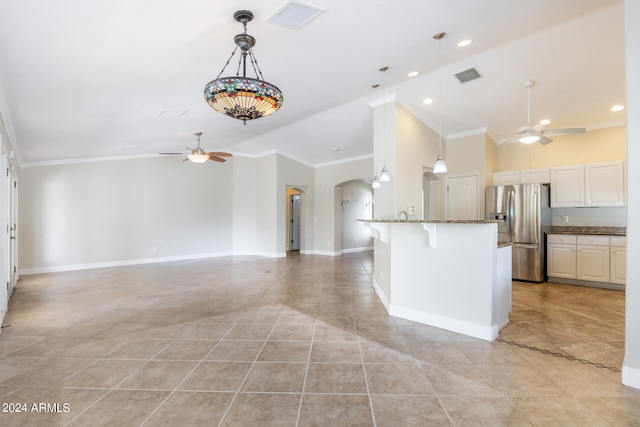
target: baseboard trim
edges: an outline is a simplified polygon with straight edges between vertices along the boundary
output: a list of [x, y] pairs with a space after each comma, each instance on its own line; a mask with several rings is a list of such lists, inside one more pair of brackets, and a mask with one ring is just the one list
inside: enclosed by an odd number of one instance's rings
[[153, 258], [148, 258], [129, 260], [123, 260], [104, 262], [43, 267], [20, 269], [19, 275], [29, 275], [60, 272], [94, 269], [114, 267], [137, 265], [160, 263], [211, 258], [217, 258], [229, 256], [257, 256], [269, 258], [282, 258], [286, 257], [286, 252], [248, 252], [239, 251], [235, 252], [225, 252], [198, 254]]
[[622, 382], [624, 385], [638, 389], [640, 389], [640, 369], [633, 368], [625, 366], [623, 362], [622, 373]]
[[496, 325], [489, 327], [443, 316], [418, 311], [404, 307], [400, 307], [392, 304], [389, 310], [390, 315], [444, 329], [488, 341], [493, 341], [497, 338], [500, 327]]

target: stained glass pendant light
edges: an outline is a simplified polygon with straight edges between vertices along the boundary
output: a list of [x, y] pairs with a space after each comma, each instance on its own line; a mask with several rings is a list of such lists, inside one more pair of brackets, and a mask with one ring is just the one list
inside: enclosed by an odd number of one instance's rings
[[[251, 120], [271, 115], [283, 105], [283, 96], [281, 91], [274, 85], [265, 81], [253, 53], [253, 48], [256, 42], [255, 38], [247, 33], [247, 23], [253, 19], [253, 12], [245, 10], [241, 10], [234, 13], [234, 19], [243, 24], [244, 32], [235, 36], [234, 40], [236, 47], [216, 79], [206, 85], [204, 91], [204, 97], [211, 107], [221, 113], [243, 121], [246, 126], [246, 120]], [[220, 77], [239, 47], [241, 51], [236, 76], [228, 77]], [[246, 77], [247, 65], [247, 57], [255, 74], [255, 78]], [[242, 68], [242, 77], [239, 73]]]

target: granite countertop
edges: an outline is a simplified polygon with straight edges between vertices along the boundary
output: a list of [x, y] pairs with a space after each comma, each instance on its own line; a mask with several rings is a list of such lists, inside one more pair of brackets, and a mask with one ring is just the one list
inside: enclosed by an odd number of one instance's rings
[[600, 226], [553, 226], [551, 230], [546, 232], [548, 234], [562, 234], [585, 235], [603, 235], [626, 236], [626, 227]]
[[407, 223], [430, 224], [479, 224], [500, 223], [504, 220], [426, 220], [418, 219], [414, 220], [382, 219], [360, 219], [357, 221], [376, 223]]

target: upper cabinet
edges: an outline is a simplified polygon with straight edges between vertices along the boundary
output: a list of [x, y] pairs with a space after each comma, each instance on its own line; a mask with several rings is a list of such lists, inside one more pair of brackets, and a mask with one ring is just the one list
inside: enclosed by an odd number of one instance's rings
[[567, 166], [551, 168], [551, 207], [569, 207], [584, 206], [584, 165], [577, 165], [575, 166]]
[[493, 172], [493, 186], [504, 185], [509, 185], [531, 183], [550, 183], [550, 168], [542, 168], [540, 169], [517, 170], [511, 171]]
[[551, 207], [566, 207], [625, 206], [624, 177], [624, 162], [619, 160], [614, 162], [596, 163], [591, 164], [557, 167], [551, 168]]
[[585, 165], [585, 206], [624, 206], [626, 201], [624, 186], [624, 162], [619, 161], [605, 163], [589, 164]]

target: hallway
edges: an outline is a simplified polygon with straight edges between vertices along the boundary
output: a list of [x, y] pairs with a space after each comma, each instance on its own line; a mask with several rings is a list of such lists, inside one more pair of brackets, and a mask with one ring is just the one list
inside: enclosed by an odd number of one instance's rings
[[[388, 316], [371, 286], [372, 254], [366, 252], [330, 257], [290, 254], [288, 258], [229, 257], [26, 276], [18, 283], [0, 339], [0, 367], [1, 425], [138, 426], [419, 426], [640, 425], [640, 391], [621, 385], [620, 378], [624, 337], [624, 296], [622, 292], [545, 283], [537, 285], [514, 282], [511, 323], [503, 329], [498, 342], [491, 343]], [[9, 403], [25, 403], [26, 413], [7, 412]], [[32, 411], [33, 404], [49, 403], [44, 412]]]

